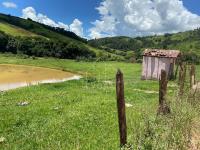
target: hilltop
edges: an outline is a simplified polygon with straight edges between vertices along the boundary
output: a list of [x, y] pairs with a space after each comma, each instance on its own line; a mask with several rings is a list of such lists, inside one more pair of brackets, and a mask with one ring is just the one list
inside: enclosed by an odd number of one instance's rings
[[44, 57], [50, 57], [74, 59], [87, 59], [95, 60], [93, 59], [104, 60], [124, 60], [123, 56], [121, 56], [104, 51], [105, 50], [100, 50], [89, 45], [88, 44], [86, 39], [80, 37], [74, 33], [60, 28], [51, 27], [34, 21], [30, 19], [25, 19], [18, 17], [12, 16], [10, 15], [0, 14], [0, 52], [10, 52], [16, 54], [23, 54], [31, 56]]

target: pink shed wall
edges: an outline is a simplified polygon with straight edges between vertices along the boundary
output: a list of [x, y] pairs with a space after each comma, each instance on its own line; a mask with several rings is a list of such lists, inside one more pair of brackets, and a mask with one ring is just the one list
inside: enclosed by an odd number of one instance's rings
[[170, 63], [173, 63], [174, 66], [174, 58], [155, 57], [151, 57], [145, 56], [143, 58], [143, 64], [142, 79], [158, 79], [160, 78], [160, 74], [162, 69], [166, 71], [168, 75], [170, 68]]

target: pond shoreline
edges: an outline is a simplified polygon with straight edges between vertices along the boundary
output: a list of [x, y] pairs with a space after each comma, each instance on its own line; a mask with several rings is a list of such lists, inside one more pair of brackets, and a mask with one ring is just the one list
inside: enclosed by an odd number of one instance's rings
[[60, 79], [51, 79], [38, 81], [26, 82], [11, 83], [5, 84], [0, 84], [0, 91], [6, 91], [19, 88], [24, 87], [26, 87], [36, 85], [42, 84], [53, 83], [59, 83], [72, 80], [79, 80], [83, 77], [76, 75], [74, 75], [74, 76], [66, 78]]
[[1, 71], [0, 78], [0, 91], [5, 91], [22, 87], [26, 87], [28, 86], [41, 84], [48, 83], [56, 83], [63, 82], [71, 80], [78, 80], [82, 77], [81, 76], [73, 73], [55, 69], [50, 68], [29, 66], [25, 65], [7, 64], [0, 64], [0, 73]]

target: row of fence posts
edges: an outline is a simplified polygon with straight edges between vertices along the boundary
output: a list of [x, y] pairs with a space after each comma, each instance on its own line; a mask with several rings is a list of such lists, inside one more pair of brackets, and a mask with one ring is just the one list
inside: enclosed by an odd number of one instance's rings
[[[120, 141], [120, 145], [121, 147], [126, 145], [127, 143], [127, 131], [126, 118], [125, 107], [124, 88], [124, 84], [123, 73], [118, 69], [116, 76], [116, 90], [117, 100], [118, 118], [119, 127]], [[159, 105], [157, 113], [160, 115], [165, 115], [170, 113], [170, 108], [167, 104], [166, 98], [167, 90], [168, 79], [167, 74], [165, 70], [161, 70], [161, 77], [159, 81]], [[180, 65], [179, 76], [178, 85], [179, 83], [179, 96], [182, 96], [184, 92], [184, 88], [186, 77], [187, 64], [183, 65]], [[193, 64], [190, 69], [190, 86], [191, 90], [196, 81], [195, 80], [195, 67]]]

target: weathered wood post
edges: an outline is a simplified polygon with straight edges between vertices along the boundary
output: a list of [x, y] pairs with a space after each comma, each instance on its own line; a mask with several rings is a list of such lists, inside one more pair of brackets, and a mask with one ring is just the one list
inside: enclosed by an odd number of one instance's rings
[[167, 74], [165, 70], [161, 70], [161, 77], [159, 81], [159, 105], [158, 114], [162, 114], [165, 115], [169, 113], [170, 113], [170, 109], [168, 105], [167, 104], [166, 100], [167, 88], [168, 81], [167, 80]]
[[120, 139], [120, 146], [124, 146], [127, 142], [127, 130], [126, 121], [125, 106], [124, 91], [124, 87], [123, 74], [119, 69], [116, 75], [116, 88], [117, 100], [118, 116], [119, 127]]
[[182, 96], [184, 92], [185, 81], [186, 77], [186, 73], [187, 67], [185, 63], [184, 65], [180, 67], [179, 78], [179, 96]]
[[179, 65], [180, 66], [179, 73], [178, 83], [180, 86], [181, 82], [183, 75], [183, 69], [184, 71], [183, 66], [181, 62]]
[[195, 78], [195, 74], [196, 68], [195, 70], [195, 65], [192, 65], [190, 69], [190, 87], [192, 90], [193, 85], [197, 84], [196, 83]]
[[182, 62], [180, 56], [176, 61], [176, 68], [175, 75], [175, 79], [177, 79], [178, 72], [179, 68], [179, 66], [182, 66]]
[[174, 63], [172, 62], [170, 62], [169, 70], [168, 74], [168, 78], [169, 80], [173, 80], [174, 78], [174, 71], [173, 73], [174, 69]]
[[173, 78], [177, 79], [178, 70], [179, 68], [179, 64], [175, 64], [177, 65], [176, 68], [175, 73], [175, 77]]

